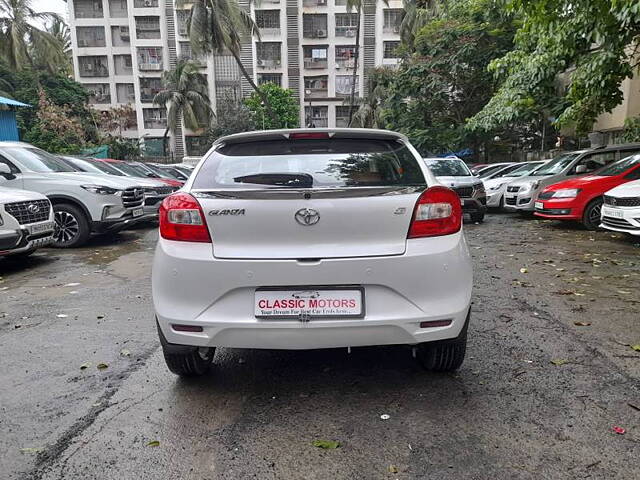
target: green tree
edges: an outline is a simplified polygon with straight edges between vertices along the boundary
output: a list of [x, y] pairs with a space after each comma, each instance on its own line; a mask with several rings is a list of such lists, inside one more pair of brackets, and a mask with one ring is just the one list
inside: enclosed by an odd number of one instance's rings
[[232, 96], [228, 95], [217, 102], [216, 109], [217, 114], [207, 135], [211, 143], [219, 138], [223, 136], [255, 130], [255, 125], [253, 119], [254, 114], [244, 103]]
[[[633, 0], [514, 0], [509, 6], [523, 19], [516, 36], [516, 48], [493, 61], [490, 68], [502, 84], [489, 103], [471, 121], [472, 128], [486, 130], [516, 122], [530, 114], [531, 110], [547, 111], [550, 116], [557, 118], [556, 123], [561, 126], [575, 126], [579, 134], [590, 131], [597, 116], [612, 109], [622, 102], [621, 82], [636, 73], [639, 61], [638, 52], [640, 48], [640, 2]], [[562, 97], [558, 102], [556, 96], [559, 91]]]
[[[253, 124], [258, 128], [268, 129], [293, 128], [299, 126], [299, 104], [294, 97], [291, 91], [280, 87], [272, 83], [267, 83], [260, 86], [258, 92], [255, 92], [244, 102], [252, 113]], [[269, 116], [265, 107], [264, 98], [268, 99], [268, 102], [272, 109], [274, 117]]]
[[185, 128], [195, 131], [207, 126], [212, 115], [206, 77], [200, 72], [200, 68], [197, 62], [181, 59], [173, 69], [163, 73], [162, 80], [163, 89], [154, 96], [153, 104], [167, 108], [167, 126], [164, 136], [164, 154], [167, 155], [167, 141], [169, 132], [175, 134], [179, 126], [183, 121]]
[[195, 52], [207, 54], [214, 53], [220, 54], [228, 52], [233, 56], [243, 76], [257, 94], [261, 95], [261, 99], [265, 106], [268, 114], [274, 123], [278, 121], [267, 97], [263, 95], [242, 63], [240, 58], [243, 36], [260, 35], [257, 26], [249, 12], [240, 7], [237, 0], [178, 0], [178, 4], [181, 8], [188, 4], [192, 4], [188, 25], [190, 41]]
[[481, 110], [489, 100], [498, 83], [486, 69], [490, 61], [503, 55], [511, 49], [514, 30], [512, 19], [503, 15], [492, 0], [463, 0], [449, 4], [435, 17], [428, 21], [415, 38], [415, 48], [406, 57], [387, 88], [387, 98], [382, 116], [388, 127], [406, 133], [423, 153], [453, 151], [466, 148], [479, 152], [497, 132], [476, 132], [467, 130], [467, 119]]
[[50, 72], [57, 72], [60, 65], [64, 60], [63, 46], [55, 36], [48, 32], [37, 28], [34, 24], [53, 21], [62, 21], [57, 14], [50, 12], [36, 12], [32, 6], [32, 0], [0, 0], [0, 59], [4, 60], [11, 69], [19, 71], [33, 67], [35, 54], [42, 61], [42, 65]]
[[369, 73], [368, 79], [367, 94], [360, 98], [356, 99], [356, 109], [353, 114], [351, 125], [352, 127], [367, 128], [384, 128], [384, 121], [382, 117], [383, 106], [387, 97], [389, 84], [393, 77], [395, 72], [391, 69], [387, 68], [379, 68]]

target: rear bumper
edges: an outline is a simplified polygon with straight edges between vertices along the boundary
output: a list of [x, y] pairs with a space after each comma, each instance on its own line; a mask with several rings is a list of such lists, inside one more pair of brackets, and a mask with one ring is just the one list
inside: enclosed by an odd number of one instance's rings
[[[153, 298], [158, 325], [168, 343], [178, 345], [279, 349], [310, 349], [393, 344], [412, 344], [456, 338], [462, 329], [469, 311], [472, 286], [471, 262], [463, 235], [459, 234], [443, 237], [409, 240], [406, 254], [400, 256], [327, 259], [309, 263], [292, 260], [222, 260], [213, 258], [211, 244], [197, 244], [160, 240], [157, 247], [153, 270]], [[332, 285], [337, 284], [362, 285], [365, 291], [366, 315], [363, 319], [314, 319], [310, 321], [257, 319], [254, 315], [254, 292], [257, 287], [295, 285]], [[421, 328], [420, 322], [451, 319], [451, 324], [445, 327]], [[202, 327], [202, 332], [176, 332], [171, 325], [190, 325]]]

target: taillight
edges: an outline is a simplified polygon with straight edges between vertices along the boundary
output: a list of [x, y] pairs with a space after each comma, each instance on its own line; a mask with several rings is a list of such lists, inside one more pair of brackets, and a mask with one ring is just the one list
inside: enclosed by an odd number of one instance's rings
[[179, 192], [171, 195], [165, 198], [162, 203], [159, 210], [159, 225], [160, 235], [164, 238], [170, 240], [193, 242], [211, 243], [211, 238], [205, 220], [204, 214], [200, 205], [194, 197], [187, 193]]
[[408, 238], [417, 238], [447, 235], [455, 233], [461, 229], [462, 221], [462, 208], [460, 199], [454, 191], [448, 188], [441, 186], [434, 186], [427, 189], [420, 197], [417, 202], [415, 207], [411, 225], [408, 234]]

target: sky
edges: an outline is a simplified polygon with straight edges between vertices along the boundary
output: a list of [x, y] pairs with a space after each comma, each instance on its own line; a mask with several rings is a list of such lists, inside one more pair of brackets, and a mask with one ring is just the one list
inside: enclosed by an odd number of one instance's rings
[[67, 4], [62, 0], [32, 0], [32, 5], [35, 10], [40, 12], [44, 11], [48, 11], [58, 13], [66, 19], [67, 17]]

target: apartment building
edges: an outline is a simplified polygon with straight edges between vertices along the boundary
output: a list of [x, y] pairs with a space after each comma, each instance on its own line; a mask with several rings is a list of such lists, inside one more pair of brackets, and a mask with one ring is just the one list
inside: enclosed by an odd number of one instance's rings
[[[357, 14], [346, 10], [346, 0], [262, 0], [258, 2], [239, 0], [241, 7], [252, 13], [261, 35], [244, 40], [241, 58], [244, 66], [257, 84], [271, 82], [292, 90], [301, 107], [300, 124], [318, 127], [346, 126], [349, 112], [344, 99], [350, 95], [354, 69], [357, 95], [365, 93], [367, 71], [376, 66], [397, 64], [398, 60], [395, 51], [399, 44], [399, 28], [403, 13], [402, 0], [366, 0], [361, 18], [359, 61], [355, 65], [355, 49], [357, 29]], [[76, 79], [92, 92], [91, 101], [95, 108], [104, 110], [116, 105], [130, 104], [136, 108], [137, 126], [125, 132], [126, 136], [144, 141], [147, 156], [162, 155], [162, 141], [167, 125], [166, 110], [153, 104], [153, 98], [160, 88], [162, 72], [174, 67], [179, 57], [190, 58], [199, 62], [207, 78], [213, 109], [218, 100], [227, 96], [238, 98], [252, 94], [251, 86], [242, 76], [232, 55], [217, 55], [206, 58], [196, 58], [189, 42], [187, 26], [191, 6], [176, 7], [174, 0], [68, 0]], [[207, 144], [198, 132], [180, 131], [172, 138], [172, 149], [178, 157], [200, 154]]]

